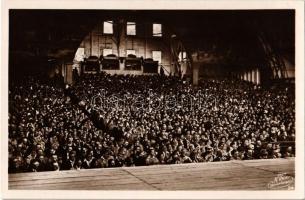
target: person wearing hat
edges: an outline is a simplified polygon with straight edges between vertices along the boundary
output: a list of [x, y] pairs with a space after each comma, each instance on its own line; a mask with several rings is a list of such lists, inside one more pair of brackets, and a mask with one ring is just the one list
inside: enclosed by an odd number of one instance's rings
[[291, 157], [295, 157], [295, 155], [294, 155], [292, 146], [288, 146], [286, 149], [286, 150], [283, 157], [286, 158]]
[[57, 162], [53, 162], [53, 169], [52, 167], [53, 171], [59, 171], [60, 170], [59, 165]]
[[39, 161], [35, 160], [37, 161], [35, 161], [32, 163], [31, 172], [38, 172], [39, 171], [39, 167], [40, 165]]
[[262, 149], [260, 153], [260, 159], [268, 159], [268, 151], [266, 149]]
[[132, 159], [134, 164], [136, 165], [134, 166], [142, 166], [146, 164], [146, 159], [147, 155], [146, 153], [140, 145], [136, 145], [138, 146], [135, 146], [134, 152], [132, 157], [134, 158]]
[[204, 155], [204, 158], [205, 162], [213, 162], [215, 160], [216, 156], [215, 154], [214, 156], [214, 151], [212, 147], [211, 146], [207, 146], [209, 147], [206, 147], [206, 151]]
[[146, 165], [155, 165], [160, 163], [157, 157], [156, 158], [156, 153], [154, 148], [152, 146], [150, 149], [150, 153], [148, 155], [146, 159]]
[[[52, 164], [57, 163], [60, 170], [67, 169], [101, 167], [152, 165], [157, 163], [176, 164], [187, 162], [215, 161], [287, 157], [294, 156], [294, 145], [279, 148], [271, 144], [278, 142], [295, 141], [295, 135], [294, 98], [292, 90], [264, 89], [255, 89], [249, 84], [237, 80], [203, 81], [195, 89], [192, 85], [173, 77], [116, 75], [102, 74], [84, 74], [79, 81], [68, 89], [80, 99], [81, 105], [66, 97], [64, 90], [42, 82], [36, 79], [23, 83], [22, 86], [10, 87], [10, 101], [9, 118], [9, 172], [32, 171], [49, 170], [58, 169]], [[158, 108], [152, 109], [142, 105], [142, 109], [131, 109], [139, 95], [148, 100], [150, 105], [161, 103], [165, 100], [187, 97], [196, 102], [184, 102], [180, 105], [172, 105], [167, 110]], [[111, 107], [104, 106], [102, 110], [96, 109], [90, 102], [94, 95], [101, 91], [105, 90], [105, 97], [119, 97], [127, 95], [126, 102], [121, 102]], [[109, 127], [98, 126], [89, 119], [87, 111], [93, 114], [93, 110], [108, 123]], [[159, 98], [150, 98], [149, 93], [154, 96]]]

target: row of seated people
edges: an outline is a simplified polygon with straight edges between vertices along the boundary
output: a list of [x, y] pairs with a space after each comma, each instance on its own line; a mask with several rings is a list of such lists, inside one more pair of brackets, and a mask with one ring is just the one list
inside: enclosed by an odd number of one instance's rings
[[[196, 88], [186, 80], [171, 76], [156, 76], [112, 75], [100, 73], [98, 74], [86, 74], [80, 77], [78, 81], [72, 88], [73, 92], [82, 102], [82, 107], [72, 101], [71, 97], [67, 96], [64, 89], [41, 81], [37, 78], [29, 78], [24, 83], [10, 84], [9, 93], [9, 173], [55, 170], [62, 170], [164, 164], [175, 164], [195, 162], [209, 162], [235, 160], [264, 159], [294, 157], [295, 125], [295, 105], [294, 88], [286, 85], [281, 87], [267, 88], [256, 87], [249, 83], [237, 80], [202, 81]], [[122, 133], [121, 137], [116, 137], [111, 128], [99, 129], [85, 111], [91, 113], [94, 109], [110, 127], [117, 127]], [[123, 104], [112, 102], [103, 107], [98, 106], [98, 102], [92, 103], [97, 96], [108, 97], [128, 97]], [[195, 102], [199, 100], [199, 103], [172, 104], [165, 100], [167, 96], [174, 100], [183, 97], [189, 97]], [[143, 104], [137, 103], [140, 95], [144, 99]]]

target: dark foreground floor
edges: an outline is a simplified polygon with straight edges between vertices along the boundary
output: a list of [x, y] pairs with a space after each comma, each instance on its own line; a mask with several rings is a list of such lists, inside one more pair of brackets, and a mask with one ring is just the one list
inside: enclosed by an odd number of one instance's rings
[[217, 162], [209, 163], [200, 163], [173, 165], [166, 165], [139, 167], [117, 168], [91, 169], [87, 170], [73, 171], [45, 172], [12, 174], [9, 175], [9, 189], [30, 190], [261, 190], [276, 189], [287, 190], [287, 185], [293, 186], [293, 181], [295, 174], [295, 167], [294, 158], [288, 159], [278, 159], [262, 160], [240, 161]]

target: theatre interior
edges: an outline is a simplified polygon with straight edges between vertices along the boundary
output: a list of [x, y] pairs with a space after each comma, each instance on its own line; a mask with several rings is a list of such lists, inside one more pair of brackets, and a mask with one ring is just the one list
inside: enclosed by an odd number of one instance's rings
[[[92, 10], [54, 10], [10, 9], [9, 14], [9, 31], [8, 70], [9, 74], [8, 167], [10, 189], [100, 190], [253, 190], [279, 189], [284, 190], [294, 188], [295, 125], [295, 10], [101, 10], [97, 8]], [[272, 182], [277, 174], [285, 174], [286, 185], [280, 186]], [[183, 98], [190, 99], [186, 104]]]

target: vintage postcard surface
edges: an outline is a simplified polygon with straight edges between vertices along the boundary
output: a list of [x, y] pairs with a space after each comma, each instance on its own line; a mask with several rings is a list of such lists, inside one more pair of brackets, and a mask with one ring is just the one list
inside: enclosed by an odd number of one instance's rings
[[63, 1], [5, 0], [1, 6], [1, 134], [1, 197], [5, 199], [252, 199], [304, 199], [304, 1], [229, 1], [194, 1], [123, 1], [67, 0]]

